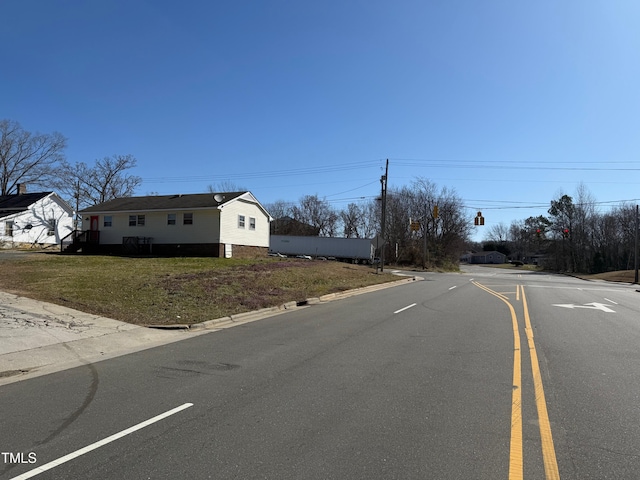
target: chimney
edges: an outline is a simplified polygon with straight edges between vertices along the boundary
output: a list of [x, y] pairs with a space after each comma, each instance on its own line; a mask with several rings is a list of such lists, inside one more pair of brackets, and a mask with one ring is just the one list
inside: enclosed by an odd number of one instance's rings
[[17, 195], [22, 195], [27, 193], [27, 185], [22, 183], [16, 185], [17, 193]]

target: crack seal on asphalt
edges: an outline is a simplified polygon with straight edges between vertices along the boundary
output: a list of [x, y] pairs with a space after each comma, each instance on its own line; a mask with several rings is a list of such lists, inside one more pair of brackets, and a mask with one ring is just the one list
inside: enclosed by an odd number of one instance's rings
[[0, 372], [0, 378], [4, 378], [28, 373], [34, 368], [26, 368], [28, 369], [9, 370]]

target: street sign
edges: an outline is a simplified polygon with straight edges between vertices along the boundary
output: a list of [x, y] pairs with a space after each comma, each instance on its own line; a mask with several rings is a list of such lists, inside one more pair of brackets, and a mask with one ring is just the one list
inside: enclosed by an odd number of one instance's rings
[[379, 235], [377, 235], [371, 239], [371, 246], [372, 244], [375, 248], [379, 248], [383, 246], [384, 244], [384, 239]]

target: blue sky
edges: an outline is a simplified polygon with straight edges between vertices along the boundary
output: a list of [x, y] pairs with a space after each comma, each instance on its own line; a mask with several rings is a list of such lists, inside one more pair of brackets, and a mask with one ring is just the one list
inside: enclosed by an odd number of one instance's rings
[[[605, 210], [618, 200], [640, 201], [640, 1], [552, 0], [521, 2], [492, 0], [326, 1], [3, 0], [0, 4], [3, 27], [0, 32], [0, 117], [18, 121], [27, 131], [60, 132], [68, 138], [67, 160], [88, 162], [115, 154], [132, 154], [139, 161], [135, 173], [145, 180], [137, 194], [197, 193], [226, 180], [251, 190], [263, 204], [279, 200], [295, 202], [305, 194], [318, 194], [337, 208], [378, 195], [385, 158], [389, 160], [389, 187], [400, 187], [421, 176], [457, 191], [472, 217], [480, 209], [486, 220], [485, 227], [545, 213], [551, 200], [563, 193], [572, 194], [581, 181]], [[478, 229], [475, 238], [481, 239], [487, 230]]]

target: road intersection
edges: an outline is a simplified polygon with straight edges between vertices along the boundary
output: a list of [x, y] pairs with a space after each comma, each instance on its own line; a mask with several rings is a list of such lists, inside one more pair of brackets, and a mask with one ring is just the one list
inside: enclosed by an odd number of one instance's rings
[[[425, 281], [310, 306], [255, 322], [206, 334], [0, 387], [0, 405], [4, 414], [0, 438], [1, 450], [28, 463], [0, 464], [0, 479], [19, 478], [64, 458], [70, 459], [36, 475], [38, 479], [57, 478], [446, 478], [509, 479], [558, 478], [548, 467], [551, 447], [559, 476], [564, 479], [634, 478], [640, 467], [640, 415], [637, 409], [640, 361], [635, 349], [640, 337], [640, 295], [630, 286], [588, 282], [558, 276], [472, 267], [461, 274], [424, 274]], [[615, 309], [615, 314], [599, 308], [560, 308], [554, 305], [598, 306]], [[521, 434], [514, 437], [513, 424], [521, 420]], [[67, 457], [91, 447], [84, 455]], [[175, 414], [163, 416], [187, 404]]]

